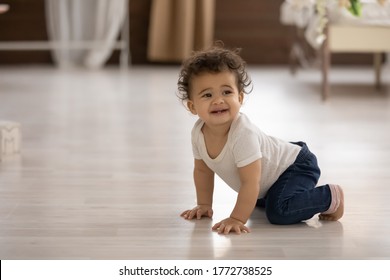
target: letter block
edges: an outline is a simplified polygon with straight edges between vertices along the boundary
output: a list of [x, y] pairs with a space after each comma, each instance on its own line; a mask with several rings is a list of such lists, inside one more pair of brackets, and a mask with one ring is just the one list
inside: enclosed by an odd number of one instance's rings
[[0, 160], [2, 156], [15, 154], [19, 154], [21, 150], [21, 127], [19, 123], [8, 121], [0, 121]]

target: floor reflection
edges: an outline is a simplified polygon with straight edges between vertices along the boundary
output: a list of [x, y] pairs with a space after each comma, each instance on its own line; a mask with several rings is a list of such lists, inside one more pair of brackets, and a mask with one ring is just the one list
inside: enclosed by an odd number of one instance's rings
[[191, 237], [188, 259], [295, 259], [299, 258], [312, 259], [326, 259], [330, 256], [342, 256], [348, 252], [343, 251], [354, 245], [344, 240], [343, 227], [342, 222], [336, 222], [320, 221], [317, 215], [311, 219], [301, 223], [287, 226], [273, 225], [267, 221], [263, 212], [256, 210], [248, 222], [248, 226], [252, 229], [253, 232], [239, 235], [235, 234], [223, 235], [211, 230], [212, 225], [218, 220], [207, 219], [188, 221], [194, 225]]

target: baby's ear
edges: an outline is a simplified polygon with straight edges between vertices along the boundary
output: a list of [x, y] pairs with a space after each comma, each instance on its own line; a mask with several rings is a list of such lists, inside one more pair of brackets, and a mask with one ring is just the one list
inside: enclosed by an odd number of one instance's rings
[[243, 104], [244, 96], [244, 94], [242, 90], [239, 94], [239, 101], [241, 105]]
[[190, 112], [195, 115], [197, 115], [197, 114], [194, 104], [191, 100], [188, 100], [187, 103], [187, 107]]

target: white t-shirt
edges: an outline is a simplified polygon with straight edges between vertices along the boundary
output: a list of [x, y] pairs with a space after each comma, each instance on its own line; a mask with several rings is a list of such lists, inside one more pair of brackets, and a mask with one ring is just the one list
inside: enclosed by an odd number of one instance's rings
[[238, 168], [243, 167], [261, 158], [262, 165], [260, 188], [259, 198], [263, 197], [271, 186], [279, 177], [295, 160], [302, 147], [267, 135], [254, 125], [250, 121], [246, 115], [240, 112], [232, 123], [228, 136], [227, 142], [218, 156], [213, 159], [208, 155], [203, 134], [201, 130], [205, 123], [200, 119], [196, 122], [192, 130], [192, 145], [194, 158], [201, 160], [235, 191], [239, 192], [241, 183], [239, 177]]

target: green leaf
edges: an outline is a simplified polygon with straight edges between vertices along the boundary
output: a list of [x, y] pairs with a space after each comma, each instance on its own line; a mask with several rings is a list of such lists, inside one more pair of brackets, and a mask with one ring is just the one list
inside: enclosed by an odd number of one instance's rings
[[362, 6], [360, 2], [360, 0], [350, 0], [351, 5], [349, 9], [349, 10], [353, 15], [357, 16], [361, 16]]

